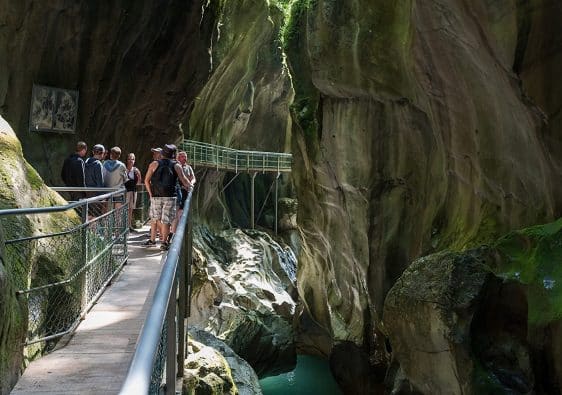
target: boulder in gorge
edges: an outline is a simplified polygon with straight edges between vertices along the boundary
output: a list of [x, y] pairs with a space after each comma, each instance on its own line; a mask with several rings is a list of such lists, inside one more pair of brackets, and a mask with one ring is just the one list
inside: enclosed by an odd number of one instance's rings
[[250, 395], [261, 394], [261, 390], [257, 376], [249, 364], [241, 358], [225, 343], [208, 332], [191, 327], [189, 331], [188, 352], [184, 374], [183, 395], [204, 393], [215, 394], [231, 394]]
[[387, 378], [388, 390], [427, 394], [440, 392], [445, 387], [455, 394], [530, 393], [548, 393], [562, 387], [560, 330], [562, 323], [562, 302], [559, 285], [562, 280], [562, 273], [557, 264], [562, 257], [562, 220], [509, 233], [490, 246], [463, 252], [442, 252], [417, 259], [403, 274], [389, 292], [385, 304], [383, 319], [384, 331], [388, 336], [392, 353], [392, 367]]

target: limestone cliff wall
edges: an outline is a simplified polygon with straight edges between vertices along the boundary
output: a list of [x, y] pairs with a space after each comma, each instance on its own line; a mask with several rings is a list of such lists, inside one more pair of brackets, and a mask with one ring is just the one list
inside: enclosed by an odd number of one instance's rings
[[[24, 349], [23, 344], [28, 334], [28, 311], [27, 298], [23, 295], [16, 295], [17, 291], [51, 282], [60, 281], [59, 275], [68, 275], [73, 269], [73, 263], [64, 258], [53, 244], [49, 244], [50, 239], [34, 240], [27, 243], [3, 244], [7, 240], [13, 240], [43, 234], [59, 232], [80, 223], [78, 216], [73, 210], [59, 214], [51, 214], [24, 216], [3, 216], [0, 221], [0, 395], [8, 394], [19, 377], [25, 361], [41, 355], [45, 343], [37, 343]], [[0, 208], [36, 207], [61, 205], [65, 203], [64, 199], [44, 185], [43, 180], [24, 158], [20, 143], [10, 125], [0, 115], [0, 154], [3, 160], [0, 166]], [[45, 296], [41, 307], [35, 306], [34, 314], [38, 317], [54, 305], [64, 309], [76, 302], [76, 296], [69, 295], [65, 301], [53, 300], [53, 296]]]
[[560, 167], [560, 131], [555, 127], [559, 116], [558, 83], [547, 74], [560, 56], [559, 47], [549, 45], [557, 28], [552, 14], [561, 15], [562, 9], [553, 1], [531, 1], [526, 7], [515, 1], [380, 2], [319, 0], [297, 2], [289, 32], [288, 58], [294, 74], [296, 92], [294, 114], [299, 124], [293, 135], [300, 224], [305, 233], [305, 244], [299, 262], [299, 289], [314, 318], [337, 339], [370, 344], [369, 329], [378, 315], [387, 290], [414, 257], [443, 248], [460, 249], [483, 242], [509, 229], [546, 221], [561, 213]]
[[[13, 126], [22, 142], [24, 152], [30, 163], [38, 169], [48, 184], [62, 184], [59, 177], [62, 159], [72, 151], [76, 141], [83, 139], [91, 145], [101, 143], [110, 147], [118, 144], [125, 152], [137, 152], [138, 165], [145, 169], [150, 157], [149, 147], [177, 140], [181, 137], [180, 124], [185, 124], [194, 97], [207, 77], [209, 70], [206, 39], [211, 33], [205, 29], [214, 25], [205, 18], [213, 18], [212, 5], [204, 5], [202, 1], [190, 1], [170, 0], [158, 1], [145, 0], [132, 2], [123, 0], [109, 2], [87, 1], [70, 2], [53, 0], [39, 2], [28, 0], [20, 1], [0, 0], [0, 112]], [[79, 109], [76, 135], [59, 135], [27, 131], [32, 87], [33, 83], [79, 91]]]
[[[193, 139], [243, 150], [286, 152], [290, 150], [291, 120], [289, 109], [294, 94], [282, 47], [282, 27], [285, 21], [283, 2], [260, 0], [221, 1], [215, 10], [216, 27], [212, 37], [210, 50], [212, 68], [209, 80], [195, 100], [189, 123], [190, 135]], [[249, 226], [249, 179], [245, 174], [233, 181], [223, 201], [217, 200], [217, 192], [222, 190], [232, 176], [210, 170], [205, 173], [205, 182], [200, 184], [195, 204], [204, 220], [221, 225]], [[266, 196], [272, 180], [266, 175], [260, 175], [256, 180], [256, 206], [260, 207], [266, 200]]]

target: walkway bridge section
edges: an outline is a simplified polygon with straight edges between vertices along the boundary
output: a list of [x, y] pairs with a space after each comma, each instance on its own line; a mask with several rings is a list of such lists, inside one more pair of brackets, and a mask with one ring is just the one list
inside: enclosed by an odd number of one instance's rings
[[[274, 203], [275, 219], [274, 230], [277, 234], [278, 220], [278, 180], [282, 173], [287, 173], [291, 172], [293, 163], [292, 154], [285, 153], [239, 150], [221, 146], [189, 140], [184, 140], [179, 148], [187, 152], [189, 161], [193, 168], [202, 167], [218, 171], [235, 172], [236, 174], [223, 189], [221, 192], [225, 190], [236, 177], [241, 173], [248, 173], [251, 175], [250, 204], [250, 225], [253, 230], [255, 226], [255, 178], [258, 173], [272, 173], [276, 174], [274, 181], [275, 190], [274, 195]], [[261, 213], [267, 201], [267, 196], [265, 201], [259, 213]]]
[[[191, 192], [187, 199], [170, 248], [167, 252], [140, 246], [146, 233], [131, 232], [128, 225], [128, 205], [118, 202], [126, 190], [122, 189], [61, 206], [0, 210], [0, 225], [4, 234], [4, 264], [8, 273], [15, 278], [15, 298], [28, 314], [26, 325], [28, 329], [26, 339], [14, 346], [20, 354], [40, 356], [30, 363], [13, 390], [12, 394], [175, 394], [179, 378], [183, 376], [187, 342], [186, 332], [189, 307], [191, 252], [192, 248], [190, 210]], [[33, 230], [20, 225], [27, 222], [40, 224], [49, 221], [58, 225], [50, 232], [40, 226]], [[30, 272], [43, 274], [27, 281]]]
[[258, 151], [238, 150], [221, 146], [189, 140], [184, 140], [180, 147], [183, 150], [187, 152], [190, 162], [193, 167], [205, 167], [223, 171], [255, 173], [262, 172], [284, 173], [292, 171], [292, 155], [287, 153], [264, 152]]

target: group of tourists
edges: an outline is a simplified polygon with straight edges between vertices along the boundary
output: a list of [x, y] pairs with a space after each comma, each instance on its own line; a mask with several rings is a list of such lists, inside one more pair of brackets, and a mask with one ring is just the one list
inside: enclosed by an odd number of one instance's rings
[[[149, 166], [144, 180], [144, 184], [150, 197], [150, 203], [149, 216], [151, 220], [150, 238], [142, 245], [149, 246], [156, 246], [156, 236], [159, 235], [162, 250], [168, 250], [172, 238], [179, 218], [182, 213], [185, 202], [196, 181], [194, 171], [187, 163], [187, 152], [177, 152], [177, 147], [172, 144], [167, 144], [162, 148], [152, 148], [152, 161]], [[137, 187], [142, 181], [141, 171], [135, 166], [135, 153], [128, 153], [125, 164], [119, 160], [122, 152], [120, 148], [116, 146], [107, 151], [102, 144], [94, 144], [90, 157], [86, 158], [88, 147], [85, 142], [81, 141], [76, 144], [75, 152], [65, 159], [60, 176], [67, 187], [118, 188], [125, 187], [129, 213], [129, 227], [132, 231], [132, 213], [136, 206], [137, 194]], [[87, 197], [99, 195], [102, 191], [90, 192], [74, 191], [70, 193], [70, 200], [77, 200]], [[122, 200], [115, 203], [117, 208], [122, 204]]]
[[168, 250], [179, 219], [182, 215], [185, 202], [196, 181], [193, 170], [187, 163], [187, 154], [183, 151], [176, 155], [177, 149], [174, 144], [167, 144], [162, 148], [153, 149], [153, 159], [148, 168], [144, 183], [150, 198], [150, 205], [149, 216], [151, 220], [150, 238], [143, 244], [148, 247], [156, 245], [156, 237], [158, 232], [161, 244], [159, 249]]

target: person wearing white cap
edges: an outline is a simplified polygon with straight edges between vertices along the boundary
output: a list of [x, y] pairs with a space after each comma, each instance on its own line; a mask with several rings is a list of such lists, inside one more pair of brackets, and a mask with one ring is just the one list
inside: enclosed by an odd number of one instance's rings
[[[85, 183], [87, 187], [91, 187], [100, 188], [104, 187], [104, 174], [103, 165], [100, 161], [104, 158], [105, 148], [102, 144], [95, 144], [92, 150], [92, 156], [85, 161], [84, 171], [85, 175]], [[103, 212], [103, 204], [99, 203], [89, 203], [88, 209], [89, 219], [102, 214]], [[86, 192], [86, 197], [91, 197], [103, 194], [104, 192], [99, 191], [97, 192]]]
[[152, 155], [153, 159], [153, 161], [157, 161], [161, 159], [162, 159], [162, 148], [158, 147], [154, 148], [151, 148]]
[[[104, 186], [103, 167], [101, 160], [103, 159], [105, 150], [104, 146], [100, 144], [95, 144], [92, 150], [92, 156], [88, 158], [85, 162], [85, 183], [87, 187], [96, 187], [100, 188]], [[100, 193], [94, 193], [89, 196], [94, 196]]]

